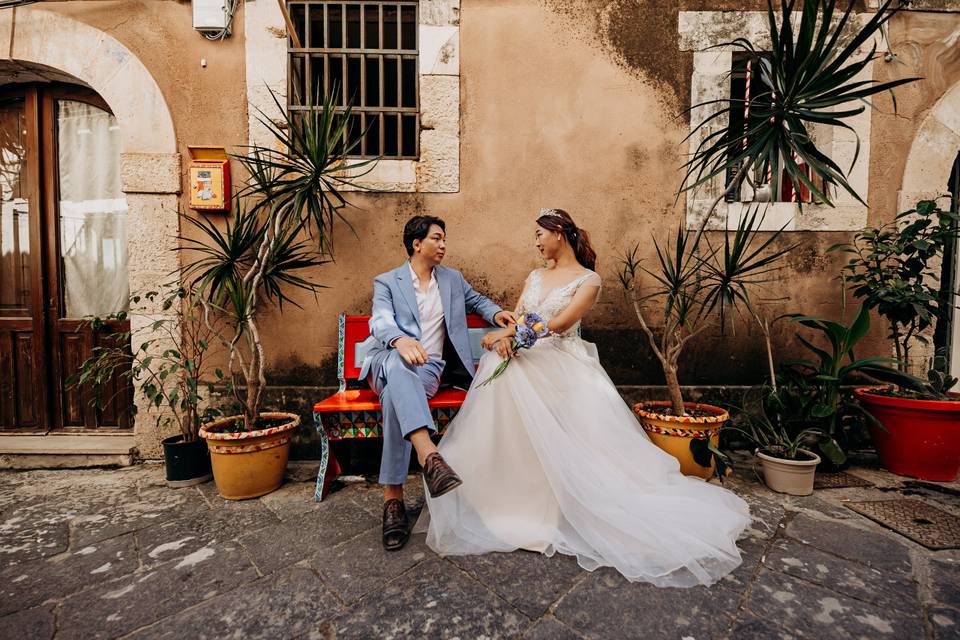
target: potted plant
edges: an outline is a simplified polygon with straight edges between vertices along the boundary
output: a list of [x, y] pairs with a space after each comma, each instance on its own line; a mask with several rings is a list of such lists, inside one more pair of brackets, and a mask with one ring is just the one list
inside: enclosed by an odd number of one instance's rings
[[[940, 208], [935, 201], [920, 201], [915, 208], [900, 214], [891, 223], [857, 233], [852, 243], [835, 247], [850, 253], [851, 257], [844, 269], [844, 278], [853, 285], [853, 294], [887, 321], [901, 372], [906, 374], [911, 361], [911, 347], [928, 341], [925, 335], [936, 323], [949, 323], [954, 292], [939, 290], [939, 279], [931, 264], [941, 264], [946, 247], [957, 239], [960, 216], [957, 212]], [[929, 368], [927, 383], [908, 378], [897, 386], [881, 388], [863, 388], [855, 390], [855, 396], [880, 423], [871, 426], [871, 433], [884, 467], [893, 472], [926, 480], [950, 481], [956, 478], [960, 464], [960, 397], [949, 392], [955, 381], [946, 374], [946, 358], [937, 354]]]
[[758, 407], [754, 410], [745, 409], [737, 413], [732, 424], [727, 428], [744, 436], [755, 448], [755, 454], [760, 466], [765, 484], [773, 491], [794, 495], [808, 495], [812, 494], [816, 469], [821, 460], [817, 454], [803, 447], [825, 437], [825, 433], [815, 427], [797, 428], [796, 424], [781, 420], [774, 412], [774, 419], [769, 418], [769, 403], [777, 397], [767, 389], [763, 389], [759, 400], [753, 403]]
[[[746, 99], [719, 99], [693, 105], [691, 111], [705, 109], [711, 113], [693, 129], [688, 137], [702, 136], [684, 166], [685, 174], [680, 194], [732, 175], [722, 193], [716, 196], [693, 236], [681, 226], [671, 249], [654, 242], [658, 260], [657, 269], [642, 269], [657, 282], [652, 292], [644, 295], [638, 282], [639, 262], [636, 249], [622, 258], [621, 282], [630, 298], [647, 339], [662, 367], [671, 400], [641, 404], [634, 408], [652, 438], [680, 458], [685, 472], [708, 477], [710, 470], [690, 461], [690, 439], [714, 439], [727, 414], [720, 408], [684, 404], [677, 375], [684, 346], [708, 325], [710, 315], [741, 310], [757, 323], [766, 336], [771, 381], [775, 383], [768, 324], [750, 303], [748, 293], [786, 252], [774, 249], [772, 238], [756, 244], [761, 227], [756, 211], [740, 220], [732, 241], [727, 233], [722, 257], [701, 239], [720, 202], [755, 176], [769, 177], [768, 192], [779, 193], [782, 180], [806, 187], [820, 203], [832, 206], [829, 184], [842, 189], [864, 202], [848, 182], [845, 171], [820, 149], [810, 131], [814, 127], [851, 127], [844, 121], [863, 112], [866, 98], [916, 79], [908, 78], [882, 83], [872, 81], [852, 82], [877, 56], [875, 47], [867, 56], [856, 56], [858, 49], [878, 36], [894, 12], [888, 0], [861, 27], [850, 23], [853, 1], [835, 21], [834, 0], [803, 0], [800, 21], [795, 20], [794, 1], [781, 3], [780, 25], [771, 0], [767, 12], [771, 46], [769, 52], [742, 38], [726, 44], [748, 57], [759, 73], [754, 92]], [[641, 302], [654, 298], [662, 302], [663, 328], [658, 338], [646, 322]], [[718, 124], [736, 114], [744, 126], [717, 128]], [[682, 444], [671, 441], [672, 437], [684, 438]]]
[[860, 381], [910, 383], [914, 379], [892, 366], [898, 364], [894, 358], [872, 356], [863, 358], [856, 357], [855, 348], [868, 333], [870, 326], [869, 308], [861, 303], [856, 314], [847, 324], [818, 317], [790, 313], [786, 316], [801, 326], [818, 332], [820, 347], [798, 333], [797, 339], [811, 354], [812, 358], [802, 358], [785, 363], [780, 375], [781, 387], [772, 393], [772, 408], [780, 422], [815, 427], [818, 436], [815, 442], [810, 442], [836, 471], [846, 464], [846, 452], [854, 435], [865, 423], [874, 424], [877, 420], [852, 397], [850, 386]]
[[286, 111], [274, 96], [278, 112], [286, 114], [279, 124], [261, 113], [260, 120], [276, 140], [276, 148], [254, 145], [236, 157], [250, 175], [245, 187], [236, 195], [235, 219], [227, 221], [223, 231], [213, 218], [184, 217], [195, 235], [180, 238], [190, 254], [185, 261], [184, 276], [195, 288], [206, 319], [219, 318], [224, 329], [215, 333], [228, 354], [227, 388], [242, 409], [242, 414], [211, 421], [199, 431], [210, 449], [214, 477], [219, 493], [226, 499], [254, 498], [275, 490], [282, 483], [293, 430], [300, 424], [298, 414], [262, 411], [267, 356], [262, 339], [258, 313], [267, 305], [297, 304], [288, 294], [291, 289], [316, 293], [323, 286], [308, 279], [305, 272], [329, 262], [333, 255], [332, 232], [335, 220], [343, 218], [343, 209], [347, 204], [340, 191], [375, 161], [349, 161], [362, 133], [350, 130], [351, 108], [339, 109], [333, 96], [326, 96], [318, 108], [295, 112]]
[[[183, 288], [170, 286], [161, 291], [152, 291], [131, 296], [130, 308], [135, 310], [141, 301], [160, 302], [162, 310], [174, 309], [176, 315], [142, 323], [132, 323], [135, 328], [117, 335], [107, 345], [94, 347], [92, 354], [67, 381], [68, 388], [91, 387], [92, 401], [98, 408], [104, 407], [106, 390], [116, 375], [140, 383], [139, 392], [156, 414], [156, 425], [165, 429], [175, 422], [180, 433], [162, 440], [167, 484], [172, 487], [190, 486], [208, 481], [212, 476], [210, 460], [205, 441], [197, 436], [202, 424], [219, 416], [220, 411], [206, 403], [202, 393], [205, 388], [208, 394], [212, 391], [212, 383], [206, 382], [212, 335], [211, 328], [202, 321], [195, 293]], [[130, 314], [124, 311], [101, 317], [88, 318], [87, 322], [97, 331], [109, 321], [124, 321]], [[131, 354], [130, 343], [139, 345]], [[135, 403], [131, 410], [136, 413]]]
[[[749, 297], [750, 290], [768, 281], [765, 277], [793, 247], [772, 248], [779, 234], [775, 232], [765, 239], [759, 237], [760, 222], [755, 212], [742, 220], [735, 234], [725, 234], [723, 250], [707, 248], [703, 234], [679, 228], [671, 245], [663, 249], [655, 239], [657, 270], [641, 269], [637, 256], [638, 246], [621, 259], [620, 282], [629, 297], [641, 327], [663, 371], [670, 400], [664, 401], [649, 401], [636, 404], [634, 410], [652, 441], [679, 459], [683, 474], [708, 478], [715, 473], [723, 474], [722, 460], [717, 460], [720, 430], [730, 416], [725, 409], [707, 404], [685, 402], [678, 375], [682, 354], [689, 341], [716, 321], [722, 322], [734, 310], [741, 307], [757, 318]], [[655, 333], [646, 319], [643, 304], [649, 300], [660, 304], [663, 329]], [[640, 282], [641, 271], [651, 276], [653, 283], [643, 292]]]

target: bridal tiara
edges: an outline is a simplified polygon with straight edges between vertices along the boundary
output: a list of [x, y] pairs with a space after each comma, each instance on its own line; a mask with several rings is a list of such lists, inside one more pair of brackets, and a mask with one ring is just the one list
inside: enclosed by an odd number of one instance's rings
[[550, 216], [554, 217], [563, 218], [557, 209], [551, 208], [541, 208], [538, 215], [538, 219], [544, 217]]

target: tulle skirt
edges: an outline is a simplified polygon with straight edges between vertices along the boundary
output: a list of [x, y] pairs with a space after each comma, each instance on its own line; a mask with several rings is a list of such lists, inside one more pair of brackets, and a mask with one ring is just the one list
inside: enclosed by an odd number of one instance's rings
[[485, 353], [467, 399], [439, 445], [442, 455], [465, 482], [457, 489], [437, 499], [427, 498], [427, 544], [440, 555], [465, 555], [522, 549], [575, 556], [583, 568], [613, 567], [629, 580], [678, 587], [711, 584], [737, 567], [742, 560], [735, 541], [751, 521], [747, 504], [727, 489], [681, 474], [677, 460], [653, 445], [601, 366], [594, 345], [575, 338], [546, 338], [514, 360], [500, 379], [479, 387], [501, 361], [495, 353]]

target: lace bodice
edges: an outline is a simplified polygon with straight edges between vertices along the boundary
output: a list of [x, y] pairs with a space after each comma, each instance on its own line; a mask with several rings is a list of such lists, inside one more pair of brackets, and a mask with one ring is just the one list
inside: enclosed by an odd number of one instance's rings
[[[593, 271], [587, 271], [582, 275], [564, 285], [543, 292], [542, 281], [544, 269], [536, 269], [528, 276], [518, 309], [519, 313], [535, 312], [548, 322], [559, 314], [569, 305], [578, 289], [583, 285], [594, 286], [601, 286], [601, 277]], [[559, 335], [565, 337], [579, 335], [580, 321]]]

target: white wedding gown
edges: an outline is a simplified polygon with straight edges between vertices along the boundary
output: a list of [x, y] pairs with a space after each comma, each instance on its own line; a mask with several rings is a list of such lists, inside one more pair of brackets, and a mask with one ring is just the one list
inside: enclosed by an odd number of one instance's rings
[[[580, 339], [576, 325], [561, 336], [544, 338], [513, 361], [502, 376], [484, 387], [479, 386], [502, 361], [494, 351], [484, 355], [464, 404], [438, 446], [442, 455], [463, 480], [463, 486], [437, 499], [426, 498], [429, 517], [427, 544], [440, 555], [465, 555], [526, 549], [552, 555], [557, 552], [575, 556], [585, 570], [611, 566], [630, 580], [677, 587], [711, 584], [737, 567], [742, 560], [735, 542], [750, 521], [747, 503], [726, 489], [680, 474], [678, 461], [651, 443], [600, 364], [595, 346]], [[599, 275], [591, 272], [541, 297], [541, 270], [528, 277], [519, 312], [535, 311], [548, 320], [564, 310], [580, 285], [600, 285]]]

